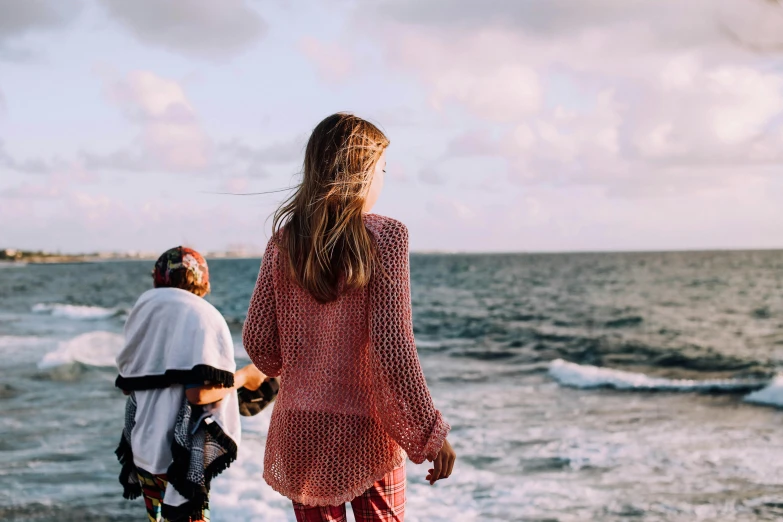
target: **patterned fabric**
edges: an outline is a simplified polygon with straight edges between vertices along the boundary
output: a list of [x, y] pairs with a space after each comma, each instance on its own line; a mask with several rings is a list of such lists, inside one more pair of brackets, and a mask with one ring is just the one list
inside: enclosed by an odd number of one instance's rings
[[380, 264], [367, 287], [343, 292], [335, 301], [321, 304], [289, 278], [274, 237], [268, 244], [244, 326], [243, 343], [253, 363], [268, 376], [281, 376], [281, 386], [270, 424], [264, 459], [264, 478], [272, 488], [296, 502], [310, 506], [336, 506], [363, 494], [377, 479], [402, 464], [406, 454], [417, 464], [437, 455], [450, 428], [433, 404], [417, 355], [412, 326], [407, 228], [396, 220], [376, 215], [365, 215], [365, 224], [377, 243]]
[[[159, 475], [154, 475], [144, 470], [137, 468], [137, 478], [141, 485], [143, 495], [148, 516], [149, 522], [159, 522], [162, 520], [161, 515], [161, 511], [166, 489], [168, 484], [167, 479], [165, 474]], [[201, 512], [200, 520], [204, 522], [209, 522], [209, 509], [206, 503]]]
[[[351, 501], [352, 508], [356, 522], [403, 522], [405, 507], [405, 465], [395, 469], [376, 482], [365, 493]], [[294, 502], [294, 509], [297, 522], [345, 522], [347, 514], [345, 504], [337, 506], [307, 506]]]
[[[236, 443], [222, 431], [218, 423], [202, 415], [204, 410], [200, 407], [191, 405], [185, 397], [179, 411], [174, 429], [174, 440], [172, 444], [173, 461], [166, 475], [166, 480], [182, 498], [182, 504], [172, 505], [163, 502], [163, 493], [159, 499], [163, 516], [172, 521], [196, 521], [208, 504], [208, 496], [211, 480], [229, 466], [236, 458], [238, 449]], [[135, 424], [136, 406], [135, 391], [129, 395], [126, 404], [125, 425], [120, 443], [116, 453], [123, 466], [119, 480], [125, 489], [124, 498], [133, 499], [143, 493], [139, 477], [143, 471], [134, 466], [130, 435]]]
[[153, 277], [155, 285], [159, 287], [171, 286], [171, 275], [173, 271], [185, 269], [193, 274], [196, 283], [206, 285], [209, 281], [209, 275], [207, 262], [201, 254], [192, 249], [178, 246], [163, 253], [156, 262], [153, 272]]
[[131, 434], [136, 423], [135, 418], [137, 406], [135, 394], [131, 392], [126, 401], [124, 421], [124, 425], [119, 445], [115, 452], [118, 459], [122, 466], [119, 478], [120, 483], [123, 487], [123, 496], [127, 499], [136, 499], [141, 493], [141, 489], [134, 462], [131, 444]]
[[237, 445], [219, 430], [218, 424], [203, 418], [204, 408], [193, 405], [185, 398], [178, 415], [174, 430], [174, 438], [172, 449], [174, 460], [168, 473], [175, 488], [188, 498], [192, 498], [190, 491], [196, 492], [202, 488], [209, 490], [211, 479], [230, 465], [237, 456]]

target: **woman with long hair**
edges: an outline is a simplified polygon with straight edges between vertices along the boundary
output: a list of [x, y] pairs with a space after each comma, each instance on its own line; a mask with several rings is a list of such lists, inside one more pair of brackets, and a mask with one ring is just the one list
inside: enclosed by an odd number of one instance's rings
[[254, 364], [268, 376], [281, 376], [281, 387], [272, 416], [265, 450], [264, 477], [270, 486], [293, 501], [297, 521], [344, 521], [346, 501], [351, 503], [357, 521], [403, 521], [405, 500], [405, 456], [417, 463], [434, 462], [426, 478], [432, 484], [451, 475], [456, 455], [446, 438], [450, 427], [434, 406], [419, 363], [412, 329], [408, 240], [407, 228], [397, 220], [369, 213], [382, 190], [388, 139], [376, 126], [351, 114], [339, 113], [325, 118], [314, 130], [306, 147], [302, 186], [275, 212], [272, 235], [265, 252], [243, 330], [243, 345]]

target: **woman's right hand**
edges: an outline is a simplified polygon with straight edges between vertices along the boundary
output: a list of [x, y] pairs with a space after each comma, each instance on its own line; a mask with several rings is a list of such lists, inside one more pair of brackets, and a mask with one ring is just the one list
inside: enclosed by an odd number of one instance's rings
[[439, 452], [434, 460], [428, 459], [428, 461], [433, 462], [433, 468], [428, 470], [429, 472], [426, 479], [432, 485], [438, 480], [449, 477], [453, 470], [453, 468], [456, 458], [456, 454], [447, 439], [444, 439], [444, 442]]
[[236, 372], [235, 377], [235, 387], [237, 388], [244, 387], [252, 391], [257, 390], [266, 379], [266, 375], [256, 368], [253, 364], [249, 364]]

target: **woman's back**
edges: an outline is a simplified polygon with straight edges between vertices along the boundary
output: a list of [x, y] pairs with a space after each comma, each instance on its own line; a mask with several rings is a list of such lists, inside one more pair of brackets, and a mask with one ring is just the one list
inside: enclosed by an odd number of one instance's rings
[[395, 220], [366, 213], [363, 220], [377, 247], [378, 264], [367, 286], [345, 290], [334, 300], [322, 304], [290, 277], [284, 257], [275, 238], [269, 241], [248, 313], [243, 336], [246, 351], [259, 369], [270, 376], [281, 375], [281, 388], [273, 414], [266, 449], [264, 478], [274, 489], [297, 502], [308, 505], [338, 505], [360, 495], [377, 480], [404, 462], [406, 452], [415, 463], [434, 457], [442, 446], [449, 428], [433, 404], [419, 364], [412, 331], [409, 279], [408, 235], [405, 226]]

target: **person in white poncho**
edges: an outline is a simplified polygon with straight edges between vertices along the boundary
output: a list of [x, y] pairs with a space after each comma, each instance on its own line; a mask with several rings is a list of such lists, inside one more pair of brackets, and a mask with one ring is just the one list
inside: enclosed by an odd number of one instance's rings
[[219, 312], [202, 297], [210, 291], [208, 266], [202, 255], [192, 249], [177, 247], [166, 251], [157, 261], [153, 272], [154, 288], [142, 294], [131, 311], [125, 326], [125, 346], [116, 359], [119, 373], [115, 384], [128, 396], [123, 434], [116, 453], [123, 467], [120, 476], [126, 499], [143, 495], [150, 521], [209, 521], [208, 495], [211, 480], [236, 459], [241, 435], [237, 389], [257, 390], [266, 377], [251, 364], [236, 372], [233, 343], [227, 324]]

